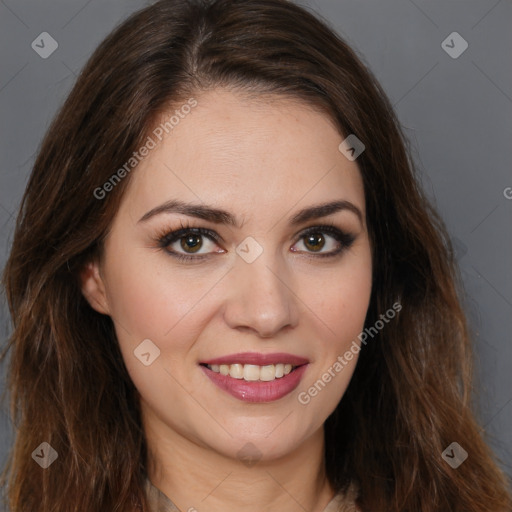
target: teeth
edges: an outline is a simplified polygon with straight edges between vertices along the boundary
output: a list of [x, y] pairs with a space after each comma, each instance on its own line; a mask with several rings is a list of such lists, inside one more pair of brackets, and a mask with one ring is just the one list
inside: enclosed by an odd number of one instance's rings
[[206, 365], [209, 369], [217, 373], [237, 379], [242, 379], [246, 381], [271, 381], [289, 374], [296, 366], [291, 364], [280, 364], [261, 366], [249, 364], [244, 365], [240, 364], [223, 365]]
[[256, 367], [258, 370], [259, 376], [259, 380], [264, 381], [270, 381], [275, 379], [276, 377], [276, 370], [274, 365], [269, 365], [261, 367]]
[[260, 376], [260, 367], [255, 365], [250, 365], [248, 364], [243, 366], [243, 376], [244, 380], [249, 381], [254, 381], [259, 380]]
[[229, 369], [229, 373], [230, 377], [238, 379], [242, 379], [244, 375], [244, 372], [243, 365], [239, 364], [232, 364]]

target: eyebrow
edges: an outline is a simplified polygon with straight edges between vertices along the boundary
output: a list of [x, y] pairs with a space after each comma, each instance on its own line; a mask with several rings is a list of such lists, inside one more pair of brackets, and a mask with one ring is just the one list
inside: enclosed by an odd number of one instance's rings
[[[244, 223], [239, 223], [234, 215], [225, 210], [206, 205], [187, 203], [177, 200], [170, 200], [150, 210], [139, 219], [138, 223], [144, 222], [157, 215], [165, 213], [176, 213], [198, 218], [218, 224], [225, 224], [240, 229]], [[336, 201], [324, 203], [308, 207], [301, 210], [290, 218], [290, 224], [293, 226], [315, 219], [331, 215], [340, 211], [346, 210], [352, 212], [358, 217], [359, 221], [363, 224], [363, 215], [360, 209], [351, 202], [344, 200], [336, 200]]]

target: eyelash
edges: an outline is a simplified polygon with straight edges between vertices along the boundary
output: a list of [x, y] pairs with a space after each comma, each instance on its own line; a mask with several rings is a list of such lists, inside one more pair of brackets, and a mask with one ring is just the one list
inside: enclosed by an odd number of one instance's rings
[[[182, 229], [172, 230], [164, 230], [158, 233], [155, 239], [158, 247], [165, 250], [169, 254], [180, 261], [190, 262], [194, 260], [201, 261], [210, 256], [208, 254], [198, 255], [188, 255], [169, 250], [168, 246], [191, 233], [204, 236], [218, 243], [222, 242], [221, 237], [215, 232], [205, 228], [201, 228], [193, 227], [187, 223], [180, 222]], [[353, 244], [356, 238], [353, 234], [342, 231], [333, 224], [327, 223], [326, 224], [317, 226], [311, 226], [300, 233], [295, 243], [296, 243], [310, 234], [327, 233], [338, 242], [341, 244], [341, 247], [332, 252], [318, 254], [310, 253], [308, 257], [317, 258], [332, 258], [340, 255]]]

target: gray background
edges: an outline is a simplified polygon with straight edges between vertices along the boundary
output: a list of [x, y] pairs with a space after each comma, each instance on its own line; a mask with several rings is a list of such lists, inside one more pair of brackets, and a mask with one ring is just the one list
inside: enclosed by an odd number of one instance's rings
[[[466, 310], [476, 334], [477, 384], [480, 423], [490, 437], [489, 444], [502, 459], [504, 469], [512, 476], [512, 379], [511, 375], [512, 259], [512, 176], [510, 164], [512, 160], [512, 5], [511, 1], [441, 0], [311, 0], [302, 2], [324, 17], [353, 47], [378, 78], [394, 105], [406, 134], [412, 144], [413, 156], [422, 174], [423, 185], [443, 217], [454, 240], [467, 295]], [[56, 110], [72, 87], [77, 73], [93, 50], [118, 22], [146, 3], [139, 0], [50, 0], [40, 1], [0, 0], [0, 110], [1, 114], [0, 223], [0, 269], [4, 266], [12, 239], [15, 215], [40, 141]], [[5, 402], [0, 411], [0, 465], [4, 460], [14, 437]], [[43, 32], [49, 32], [58, 43], [58, 49], [46, 59], [41, 58], [30, 45]], [[470, 45], [458, 58], [451, 58], [440, 44], [456, 30]], [[3, 343], [10, 330], [5, 298], [2, 294], [0, 326]], [[5, 368], [0, 368], [0, 390], [4, 387]]]

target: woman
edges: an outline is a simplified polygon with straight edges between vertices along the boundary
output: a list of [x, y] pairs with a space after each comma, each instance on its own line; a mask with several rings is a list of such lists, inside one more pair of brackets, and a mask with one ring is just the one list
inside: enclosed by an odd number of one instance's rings
[[127, 19], [95, 51], [45, 137], [24, 195], [4, 279], [13, 323], [9, 380], [17, 439], [4, 475], [8, 477], [11, 512], [40, 511], [274, 510], [423, 512], [512, 510], [508, 482], [498, 468], [470, 409], [471, 361], [469, 335], [457, 292], [457, 275], [446, 231], [418, 186], [400, 127], [383, 90], [350, 48], [323, 23], [303, 9], [284, 0], [160, 1]]

